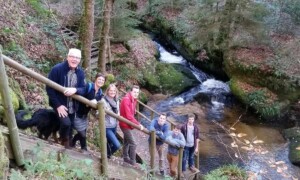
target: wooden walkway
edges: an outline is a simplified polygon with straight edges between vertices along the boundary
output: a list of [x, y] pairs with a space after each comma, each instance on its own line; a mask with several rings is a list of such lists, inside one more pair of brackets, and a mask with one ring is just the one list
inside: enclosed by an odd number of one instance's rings
[[[98, 172], [100, 176], [100, 153], [91, 152], [90, 155], [83, 154], [78, 151], [74, 150], [67, 150], [62, 146], [58, 144], [55, 144], [49, 141], [45, 141], [35, 137], [24, 135], [26, 134], [19, 133], [20, 140], [22, 148], [24, 154], [26, 159], [33, 158], [33, 154], [27, 152], [31, 152], [33, 148], [37, 146], [38, 144], [42, 144], [43, 151], [48, 152], [63, 152], [67, 154], [71, 159], [81, 160], [86, 159], [91, 159], [93, 162], [93, 166], [94, 172]], [[139, 179], [145, 179], [147, 176], [146, 171], [139, 168], [135, 168], [129, 165], [123, 163], [122, 159], [119, 159], [114, 157], [108, 161], [108, 174], [109, 178], [126, 180]], [[8, 135], [9, 135], [7, 127], [0, 125], [0, 131], [6, 138], [5, 142], [8, 150], [8, 155], [10, 159], [13, 159], [12, 151], [10, 143], [8, 140]], [[157, 179], [162, 179], [162, 176], [156, 176]]]

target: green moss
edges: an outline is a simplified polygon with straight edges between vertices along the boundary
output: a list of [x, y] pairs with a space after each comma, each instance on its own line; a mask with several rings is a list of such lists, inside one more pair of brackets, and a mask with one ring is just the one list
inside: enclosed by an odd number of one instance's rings
[[210, 172], [204, 178], [204, 180], [224, 180], [233, 179], [246, 180], [247, 178], [247, 176], [246, 171], [240, 168], [236, 165], [226, 165], [222, 167], [214, 170]]
[[0, 132], [0, 179], [8, 179], [5, 176], [6, 173], [8, 169], [9, 161], [7, 160], [9, 160], [7, 155], [5, 151], [5, 143], [4, 138], [1, 131]]
[[107, 74], [106, 76], [106, 80], [104, 86], [102, 88], [104, 92], [110, 84], [115, 82], [116, 80], [115, 81], [115, 76], [112, 74]]
[[152, 67], [149, 67], [143, 71], [144, 76], [145, 84], [144, 83], [145, 88], [152, 92], [159, 93], [170, 94], [174, 94], [179, 93], [190, 87], [194, 86], [196, 81], [193, 78], [195, 77], [189, 77], [184, 74], [184, 73], [180, 72], [171, 64], [161, 63], [159, 62], [155, 64], [157, 65], [152, 64]]
[[272, 92], [265, 88], [260, 88], [254, 87], [249, 84], [245, 83], [242, 83], [233, 78], [234, 79], [231, 79], [229, 84], [232, 92], [234, 95], [244, 103], [248, 105], [264, 118], [272, 118], [279, 117], [281, 116], [281, 112], [288, 106], [289, 102], [290, 101], [280, 101]]
[[[25, 98], [20, 87], [19, 83], [15, 80], [11, 78], [9, 78], [9, 84], [11, 88], [17, 96], [17, 97], [19, 101], [19, 109], [27, 109], [27, 105], [25, 99]], [[46, 99], [48, 99], [47, 97]]]
[[[19, 101], [17, 96], [11, 88], [9, 88], [10, 91], [9, 91], [12, 101], [12, 103], [15, 113], [18, 108], [19, 110]], [[0, 95], [0, 117], [4, 117], [4, 110], [2, 97]]]

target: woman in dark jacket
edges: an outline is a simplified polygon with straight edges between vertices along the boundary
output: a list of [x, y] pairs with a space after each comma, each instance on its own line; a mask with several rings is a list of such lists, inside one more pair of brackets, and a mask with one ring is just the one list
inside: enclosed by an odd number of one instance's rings
[[[80, 141], [81, 148], [82, 152], [86, 152], [87, 150], [86, 136], [87, 124], [88, 126], [87, 116], [91, 108], [86, 105], [82, 103], [79, 103], [79, 107], [74, 120], [74, 127], [77, 131], [77, 133], [72, 140], [72, 145], [70, 146], [75, 147], [77, 141]], [[102, 73], [98, 73], [95, 78], [95, 79], [94, 83], [87, 83], [85, 87], [78, 90], [77, 93], [78, 94], [88, 99], [96, 102], [100, 100], [102, 100], [101, 99], [103, 95], [101, 87], [103, 87], [103, 86], [105, 82], [105, 77]]]

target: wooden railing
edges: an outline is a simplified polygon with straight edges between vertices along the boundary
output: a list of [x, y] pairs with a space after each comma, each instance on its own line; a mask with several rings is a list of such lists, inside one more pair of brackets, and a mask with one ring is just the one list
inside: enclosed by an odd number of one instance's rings
[[[101, 167], [100, 172], [101, 170], [102, 175], [106, 176], [108, 175], [107, 168], [108, 170], [107, 149], [107, 144], [105, 124], [105, 113], [121, 121], [126, 123], [136, 129], [146, 134], [150, 135], [151, 140], [150, 149], [150, 166], [153, 171], [154, 167], [156, 146], [156, 141], [157, 137], [154, 131], [150, 132], [146, 129], [141, 130], [139, 126], [128, 120], [110, 111], [105, 110], [103, 101], [99, 101], [98, 104], [93, 103], [87, 99], [78, 95], [74, 95], [71, 97], [95, 109], [98, 109], [99, 113], [100, 142], [101, 150]], [[8, 57], [4, 55], [0, 51], [0, 64], [5, 64], [33, 78], [62, 93], [65, 91], [65, 87], [64, 87], [33, 71], [27, 68], [15, 61]], [[178, 175], [178, 179], [180, 179], [182, 171], [182, 164], [183, 150], [182, 146], [179, 150]], [[21, 161], [18, 165], [21, 165], [23, 160], [23, 154], [19, 152], [22, 152], [20, 145], [14, 152], [15, 159], [16, 158], [20, 157]], [[139, 105], [140, 104], [147, 108], [151, 111], [151, 119], [153, 119], [154, 113], [158, 115], [158, 113], [150, 107], [139, 101]], [[14, 134], [18, 137], [15, 137], [16, 141], [19, 141], [18, 136], [18, 132], [15, 132], [15, 129], [9, 127], [9, 132]], [[13, 124], [16, 124], [14, 117], [8, 120]], [[144, 117], [148, 120], [151, 120], [142, 114], [143, 113], [138, 112], [138, 114]], [[164, 142], [169, 145], [173, 146], [175, 145], [171, 143], [166, 141]], [[8, 83], [3, 85], [8, 89]], [[4, 68], [0, 71], [6, 72]], [[174, 122], [169, 122], [172, 124]], [[1, 90], [2, 92], [4, 97], [4, 94]], [[198, 162], [196, 165], [200, 163]], [[13, 141], [13, 139], [10, 140]]]

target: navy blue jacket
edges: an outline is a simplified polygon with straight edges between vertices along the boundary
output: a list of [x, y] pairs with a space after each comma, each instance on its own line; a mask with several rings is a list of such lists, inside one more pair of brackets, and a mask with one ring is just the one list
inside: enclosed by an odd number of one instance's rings
[[[169, 133], [169, 125], [166, 123], [162, 126], [158, 124], [158, 120], [157, 118], [153, 120], [152, 121], [150, 125], [149, 130], [150, 131], [156, 131], [156, 134], [161, 140], [156, 140], [156, 144], [158, 145], [162, 145], [163, 143], [163, 142], [166, 138]], [[149, 143], [150, 141], [150, 136], [149, 138]], [[163, 141], [161, 141], [162, 139]]]
[[[90, 100], [96, 99], [98, 102], [103, 96], [103, 94], [101, 88], [98, 90], [97, 95], [95, 91], [95, 87], [94, 83], [87, 83], [85, 87], [83, 88], [78, 88], [76, 94], [80, 95]], [[83, 103], [79, 102], [79, 107], [77, 112], [77, 116], [80, 118], [87, 115], [91, 108], [92, 107], [90, 107]], [[93, 86], [89, 87], [89, 85], [90, 84]]]
[[[49, 79], [57, 83], [62, 86], [67, 87], [68, 82], [67, 73], [68, 73], [70, 69], [67, 61], [65, 59], [65, 61], [55, 65], [50, 72], [48, 76]], [[59, 106], [63, 105], [67, 107], [67, 96], [66, 96], [62, 93], [48, 86], [46, 86], [46, 90], [49, 98], [49, 103], [52, 108], [56, 111], [56, 110]], [[75, 72], [77, 76], [77, 84], [75, 88], [77, 89], [85, 86], [85, 77], [84, 72], [81, 68], [77, 67], [75, 70]], [[74, 100], [75, 104], [75, 109], [77, 112], [78, 108], [78, 102]]]

